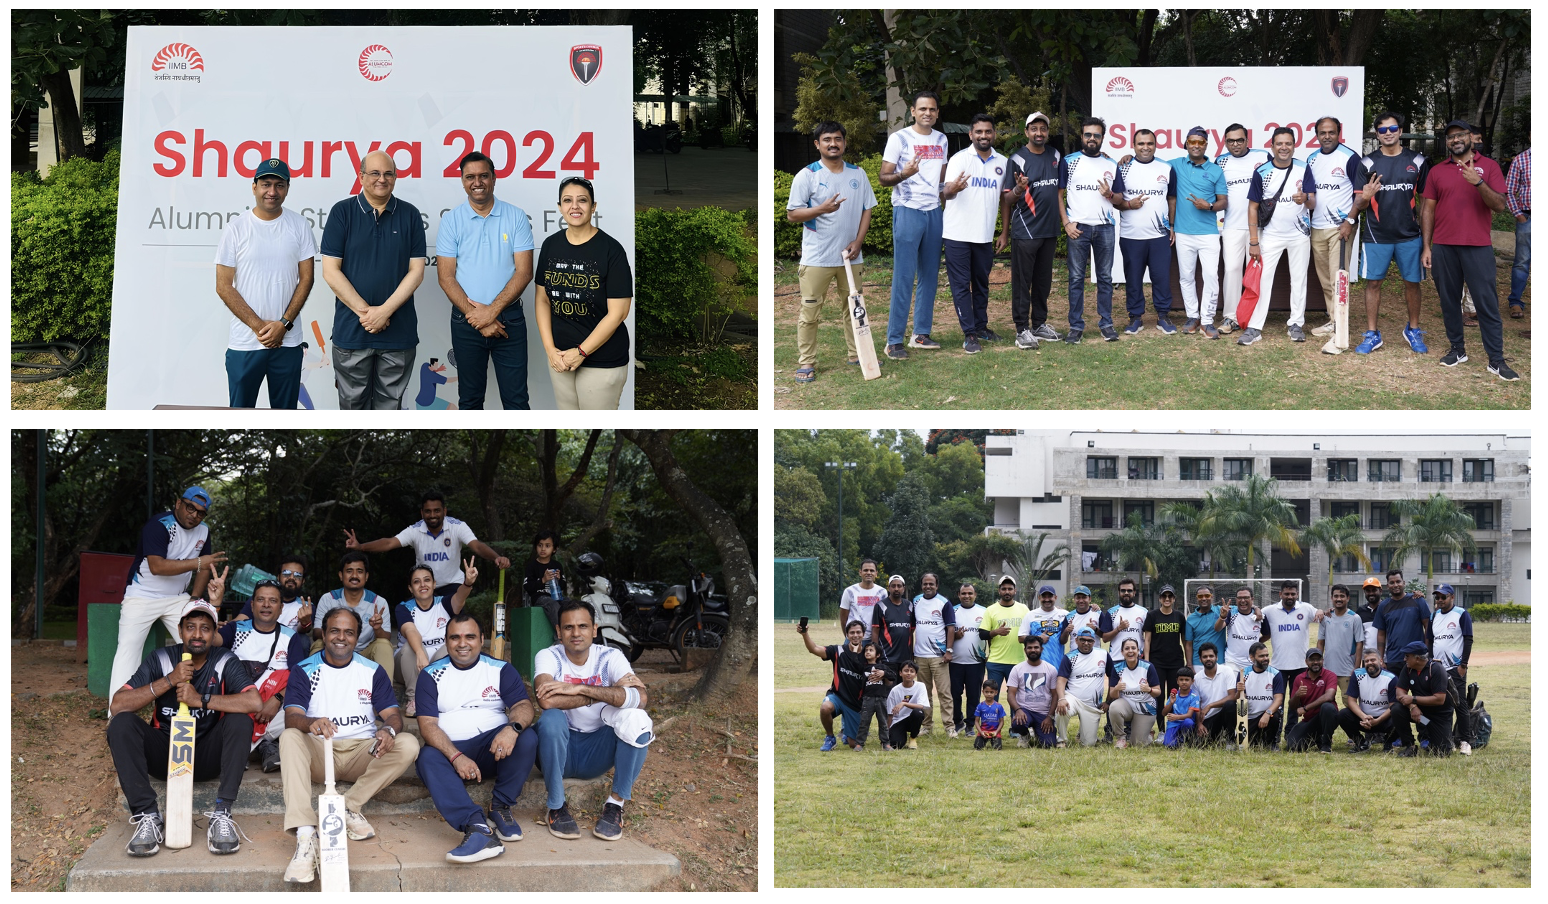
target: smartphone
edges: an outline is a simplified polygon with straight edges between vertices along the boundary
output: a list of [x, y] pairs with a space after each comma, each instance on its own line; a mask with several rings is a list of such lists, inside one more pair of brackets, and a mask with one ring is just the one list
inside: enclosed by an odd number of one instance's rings
[[369, 752], [372, 757], [376, 757], [380, 748], [382, 743], [380, 738], [375, 738]]
[[807, 630], [809, 620], [807, 616], [802, 616], [799, 620], [798, 632], [805, 634]]

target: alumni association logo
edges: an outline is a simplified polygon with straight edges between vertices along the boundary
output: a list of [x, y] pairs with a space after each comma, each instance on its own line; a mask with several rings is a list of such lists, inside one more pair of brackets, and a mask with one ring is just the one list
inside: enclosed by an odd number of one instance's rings
[[359, 71], [363, 77], [370, 81], [377, 82], [386, 78], [391, 74], [393, 63], [393, 57], [389, 49], [379, 44], [374, 44], [365, 48], [361, 53], [358, 60]]
[[1106, 87], [1106, 93], [1108, 97], [1121, 98], [1133, 98], [1135, 90], [1133, 83], [1127, 78], [1120, 76], [1110, 80]]
[[151, 68], [152, 72], [175, 71], [204, 71], [205, 67], [200, 53], [191, 45], [184, 43], [172, 43], [162, 48], [154, 57]]
[[581, 84], [586, 85], [595, 80], [599, 74], [602, 64], [602, 48], [598, 45], [585, 44], [573, 46], [570, 51], [570, 68], [572, 73]]
[[1221, 79], [1217, 84], [1217, 89], [1220, 94], [1225, 97], [1232, 97], [1238, 91], [1238, 85], [1234, 78], [1228, 76]]
[[1340, 76], [1332, 78], [1331, 83], [1332, 91], [1336, 97], [1343, 97], [1349, 88], [1349, 78]]

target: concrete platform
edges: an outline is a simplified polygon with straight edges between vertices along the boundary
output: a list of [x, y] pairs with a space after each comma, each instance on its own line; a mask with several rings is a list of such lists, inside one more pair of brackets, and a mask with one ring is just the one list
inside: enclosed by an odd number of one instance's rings
[[[378, 836], [370, 841], [349, 843], [351, 891], [472, 892], [536, 891], [597, 892], [644, 891], [681, 872], [677, 858], [630, 840], [628, 826], [621, 840], [607, 843], [591, 835], [587, 824], [580, 840], [560, 840], [536, 823], [537, 810], [521, 810], [516, 814], [525, 834], [523, 841], [506, 843], [504, 854], [472, 865], [446, 862], [445, 853], [460, 843], [461, 836], [437, 817], [386, 817], [372, 820]], [[283, 873], [295, 848], [294, 838], [283, 832], [281, 815], [238, 817], [237, 822], [250, 838], [235, 855], [217, 856], [205, 849], [205, 819], [196, 816], [193, 847], [176, 851], [164, 848], [152, 858], [131, 858], [124, 852], [132, 829], [125, 820], [110, 826], [68, 874], [66, 890], [82, 892], [171, 891], [319, 891], [318, 882], [299, 886], [283, 882]]]

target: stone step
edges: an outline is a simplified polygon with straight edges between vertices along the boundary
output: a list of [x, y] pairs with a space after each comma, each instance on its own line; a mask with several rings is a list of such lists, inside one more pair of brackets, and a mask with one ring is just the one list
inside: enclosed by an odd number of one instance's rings
[[[503, 854], [475, 864], [456, 864], [445, 861], [445, 853], [458, 845], [462, 836], [437, 817], [393, 816], [372, 820], [378, 837], [349, 844], [351, 891], [471, 892], [540, 891], [571, 892], [613, 892], [646, 891], [681, 872], [677, 858], [630, 839], [627, 823], [623, 839], [607, 843], [590, 834], [590, 826], [582, 824], [583, 838], [561, 841], [536, 824], [537, 810], [520, 810], [515, 814], [526, 835], [522, 841], [506, 843]], [[69, 872], [65, 890], [78, 892], [319, 891], [318, 881], [299, 886], [283, 882], [283, 873], [295, 849], [294, 838], [283, 831], [282, 815], [238, 817], [238, 824], [249, 838], [235, 854], [217, 856], [206, 850], [204, 818], [196, 818], [193, 846], [179, 851], [163, 848], [155, 857], [132, 858], [124, 851], [132, 831], [126, 819], [110, 826]]]

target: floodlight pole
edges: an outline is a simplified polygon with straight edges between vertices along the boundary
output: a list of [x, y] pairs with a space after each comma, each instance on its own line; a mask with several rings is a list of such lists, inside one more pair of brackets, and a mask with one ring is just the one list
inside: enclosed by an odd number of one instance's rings
[[846, 580], [848, 575], [847, 566], [844, 560], [842, 486], [842, 476], [844, 471], [856, 469], [858, 465], [854, 462], [824, 462], [824, 468], [838, 469], [838, 513], [839, 517], [838, 538], [839, 546], [838, 551], [839, 565], [841, 572]]

